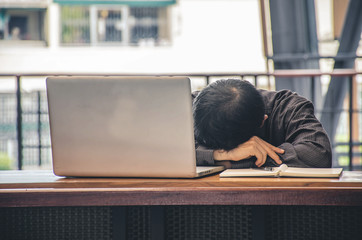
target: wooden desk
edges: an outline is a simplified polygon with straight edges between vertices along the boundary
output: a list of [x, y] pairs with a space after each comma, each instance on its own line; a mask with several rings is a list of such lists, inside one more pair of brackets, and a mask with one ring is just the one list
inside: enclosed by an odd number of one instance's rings
[[126, 178], [71, 178], [57, 177], [50, 171], [1, 171], [0, 176], [0, 206], [7, 207], [61, 206], [95, 206], [160, 205], [282, 205], [327, 205], [350, 206], [362, 206], [362, 172], [351, 172], [345, 171], [340, 179], [326, 178], [221, 178], [217, 175], [194, 179], [148, 179]]
[[[66, 178], [54, 176], [51, 171], [0, 171], [0, 225], [9, 227], [9, 221], [13, 221], [17, 209], [21, 209], [20, 216], [25, 211], [28, 215], [19, 217], [20, 220], [28, 218], [34, 220], [34, 214], [44, 211], [41, 216], [48, 215], [51, 220], [56, 215], [62, 226], [51, 232], [56, 232], [79, 217], [85, 221], [92, 216], [104, 215], [107, 220], [111, 238], [101, 235], [101, 239], [161, 239], [165, 238], [174, 239], [205, 239], [233, 239], [242, 235], [244, 239], [336, 239], [353, 239], [357, 236], [362, 237], [361, 222], [362, 216], [362, 172], [351, 172], [345, 171], [339, 179], [327, 178], [219, 178], [218, 174], [198, 179], [148, 179], [126, 178]], [[37, 234], [43, 234], [44, 226], [43, 220]], [[7, 234], [12, 237], [22, 231], [14, 231]], [[61, 218], [68, 210], [71, 217]], [[100, 223], [94, 220], [96, 227]], [[137, 225], [143, 226], [132, 229]], [[138, 216], [135, 222], [134, 215]], [[27, 224], [22, 223], [20, 228]], [[302, 218], [303, 224], [298, 220]]]

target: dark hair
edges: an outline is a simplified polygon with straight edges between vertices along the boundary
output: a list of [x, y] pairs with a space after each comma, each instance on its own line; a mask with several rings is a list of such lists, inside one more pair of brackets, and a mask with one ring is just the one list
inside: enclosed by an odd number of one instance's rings
[[240, 144], [248, 140], [255, 135], [257, 130], [261, 125], [263, 121], [265, 112], [264, 107], [264, 103], [261, 95], [252, 84], [247, 81], [235, 79], [229, 79], [225, 80], [219, 80], [209, 85], [202, 90], [195, 99], [193, 105], [194, 127], [196, 141], [200, 144], [212, 149], [219, 149], [230, 150], [236, 147]]

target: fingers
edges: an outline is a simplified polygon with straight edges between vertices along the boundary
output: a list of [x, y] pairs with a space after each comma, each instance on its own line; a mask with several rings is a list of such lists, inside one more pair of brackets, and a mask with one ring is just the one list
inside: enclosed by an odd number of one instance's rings
[[257, 159], [255, 163], [257, 167], [261, 167], [265, 162], [267, 158], [267, 151], [265, 151], [265, 149], [257, 143], [257, 145], [255, 145], [255, 156]]
[[276, 147], [266, 142], [258, 137], [254, 136], [246, 142], [242, 143], [236, 148], [229, 151], [214, 151], [214, 160], [225, 160], [238, 161], [249, 158], [253, 156], [257, 159], [255, 163], [258, 167], [262, 166], [266, 161], [266, 160], [269, 155], [277, 164], [283, 164], [278, 155], [279, 154], [283, 154], [284, 150]]
[[283, 149], [276, 147], [267, 142], [263, 141], [265, 140], [259, 139], [262, 141], [266, 144], [275, 152], [282, 154], [285, 152]]
[[284, 150], [276, 147], [270, 144], [259, 138], [258, 139], [261, 143], [269, 156], [278, 164], [282, 164], [282, 161], [281, 161], [279, 156], [276, 153], [276, 152], [282, 154], [284, 153]]
[[258, 167], [262, 166], [265, 162], [268, 154], [277, 164], [282, 164], [282, 162], [279, 157], [276, 153], [284, 154], [284, 150], [276, 147], [272, 145], [257, 137], [253, 137], [253, 141], [255, 141], [258, 151], [259, 151], [261, 152], [261, 156], [260, 154], [256, 154], [257, 161], [255, 163]]
[[256, 157], [256, 161], [255, 163], [258, 167], [262, 166], [265, 162], [268, 154], [265, 148], [267, 148], [262, 144], [263, 143], [254, 137], [250, 139], [250, 140], [243, 144], [239, 145], [239, 147], [242, 147], [244, 152], [248, 152], [249, 153], [249, 157], [254, 156]]

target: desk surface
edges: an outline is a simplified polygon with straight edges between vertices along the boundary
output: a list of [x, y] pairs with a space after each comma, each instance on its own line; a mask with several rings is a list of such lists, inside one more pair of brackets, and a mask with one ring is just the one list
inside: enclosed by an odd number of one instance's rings
[[28, 171], [0, 171], [0, 207], [43, 206], [111, 206], [144, 205], [199, 205], [203, 204], [210, 205], [339, 205], [362, 206], [362, 171], [345, 171], [340, 178], [219, 178], [218, 174], [196, 179], [161, 179], [139, 178], [71, 178], [57, 177], [50, 171]]

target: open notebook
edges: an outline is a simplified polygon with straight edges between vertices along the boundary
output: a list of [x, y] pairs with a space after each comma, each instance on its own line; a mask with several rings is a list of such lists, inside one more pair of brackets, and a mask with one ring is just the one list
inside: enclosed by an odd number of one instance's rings
[[276, 167], [257, 168], [243, 169], [228, 169], [221, 173], [219, 177], [313, 177], [336, 178], [340, 176], [343, 170], [342, 168], [303, 168], [289, 167], [285, 164], [280, 165], [282, 166]]

